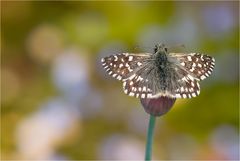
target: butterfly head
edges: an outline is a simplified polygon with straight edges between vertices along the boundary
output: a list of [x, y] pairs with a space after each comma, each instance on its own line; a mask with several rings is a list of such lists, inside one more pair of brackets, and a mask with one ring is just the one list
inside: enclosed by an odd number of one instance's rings
[[155, 44], [154, 53], [157, 54], [165, 54], [167, 51], [167, 46], [166, 48], [165, 44], [161, 43], [156, 45]]
[[167, 49], [164, 44], [161, 43], [161, 44], [156, 45], [155, 47], [155, 51], [154, 55], [155, 59], [155, 63], [158, 68], [160, 68], [160, 70], [162, 70], [167, 66], [168, 58], [167, 53]]

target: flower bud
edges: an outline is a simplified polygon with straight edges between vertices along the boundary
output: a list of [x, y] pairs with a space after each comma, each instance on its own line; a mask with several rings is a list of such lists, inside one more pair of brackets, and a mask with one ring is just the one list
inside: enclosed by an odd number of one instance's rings
[[142, 104], [144, 108], [147, 113], [152, 115], [155, 116], [160, 116], [168, 112], [171, 108], [175, 102], [176, 100], [176, 98], [164, 97], [163, 95], [162, 97], [154, 98], [142, 98], [140, 99], [141, 103]]

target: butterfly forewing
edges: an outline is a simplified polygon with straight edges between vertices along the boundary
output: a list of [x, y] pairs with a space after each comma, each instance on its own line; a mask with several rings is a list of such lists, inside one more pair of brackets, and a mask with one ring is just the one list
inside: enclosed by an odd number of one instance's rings
[[202, 80], [208, 77], [209, 77], [213, 70], [215, 65], [215, 59], [210, 56], [197, 53], [182, 54], [180, 53], [170, 53], [170, 56], [175, 57], [177, 58], [181, 66], [194, 76], [194, 78], [198, 80]]
[[147, 53], [143, 54], [121, 53], [123, 54], [118, 54], [109, 56], [101, 59], [102, 63], [103, 66], [107, 73], [113, 77], [119, 80], [124, 80], [131, 76], [138, 68], [144, 64], [146, 59], [151, 55]]

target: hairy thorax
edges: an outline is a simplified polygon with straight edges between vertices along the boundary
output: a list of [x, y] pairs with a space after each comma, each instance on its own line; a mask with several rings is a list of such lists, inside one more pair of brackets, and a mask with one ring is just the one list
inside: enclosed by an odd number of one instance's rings
[[155, 61], [156, 65], [159, 69], [160, 70], [164, 70], [167, 66], [167, 60], [168, 62], [166, 54], [161, 52], [160, 52], [156, 54], [156, 60]]
[[163, 91], [166, 90], [167, 82], [165, 81], [167, 81], [169, 64], [168, 59], [166, 53], [162, 52], [158, 52], [160, 53], [156, 53], [156, 58], [155, 63], [158, 77], [161, 85], [159, 90]]

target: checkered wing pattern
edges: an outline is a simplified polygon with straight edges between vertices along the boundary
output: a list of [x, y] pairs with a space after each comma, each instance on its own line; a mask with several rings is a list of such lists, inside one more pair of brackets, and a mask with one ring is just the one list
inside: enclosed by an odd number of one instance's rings
[[178, 74], [180, 79], [179, 78], [175, 84], [177, 84], [177, 86], [174, 92], [173, 97], [178, 98], [190, 98], [198, 96], [200, 93], [200, 86], [197, 80], [197, 79], [194, 78], [191, 73], [182, 68], [177, 68], [177, 69], [176, 73]]
[[147, 78], [151, 71], [152, 65], [150, 64], [152, 59], [151, 57], [152, 53], [141, 53], [137, 54], [127, 53], [123, 53], [121, 54], [113, 55], [106, 57], [101, 60], [104, 68], [109, 75], [119, 80], [123, 81], [123, 87], [124, 93], [130, 96], [146, 98], [152, 96], [151, 91], [151, 82], [148, 81]]
[[181, 85], [176, 89], [174, 97], [179, 98], [190, 98], [198, 96], [200, 93], [200, 86], [198, 82], [199, 81], [204, 79], [207, 77], [209, 77], [213, 70], [215, 65], [215, 61], [214, 58], [210, 57], [211, 56], [195, 53], [184, 54], [178, 53], [170, 53], [169, 56], [174, 58], [177, 59], [178, 64], [180, 64], [176, 70], [181, 79], [179, 79], [177, 83]]
[[134, 54], [130, 53], [121, 53], [123, 54], [111, 55], [109, 56], [101, 59], [102, 65], [103, 67], [109, 75], [119, 80], [125, 80], [129, 77], [131, 76], [142, 67], [143, 64], [146, 63], [147, 59], [149, 58], [151, 54], [145, 53]]
[[130, 96], [145, 98], [149, 98], [153, 96], [153, 86], [154, 80], [151, 79], [154, 71], [154, 67], [152, 64], [151, 60], [146, 62], [135, 71], [134, 74], [133, 74], [124, 81], [123, 84], [124, 93]]
[[194, 76], [195, 79], [199, 80], [203, 80], [211, 75], [215, 65], [215, 60], [214, 58], [210, 56], [197, 53], [182, 54], [180, 53], [170, 53], [170, 56], [177, 58], [181, 66]]
[[162, 96], [177, 98], [190, 98], [198, 96], [200, 93], [200, 86], [198, 82], [204, 79], [210, 75], [213, 70], [215, 59], [209, 56], [196, 53], [183, 54], [179, 53], [167, 53], [167, 64], [164, 68], [164, 72], [157, 64], [158, 60], [154, 54], [148, 53], [132, 54], [134, 53], [123, 53], [121, 54], [113, 55], [106, 57], [101, 60], [103, 67], [109, 75], [123, 82], [123, 89], [126, 94], [130, 96], [138, 97], [143, 98], [156, 98]]

